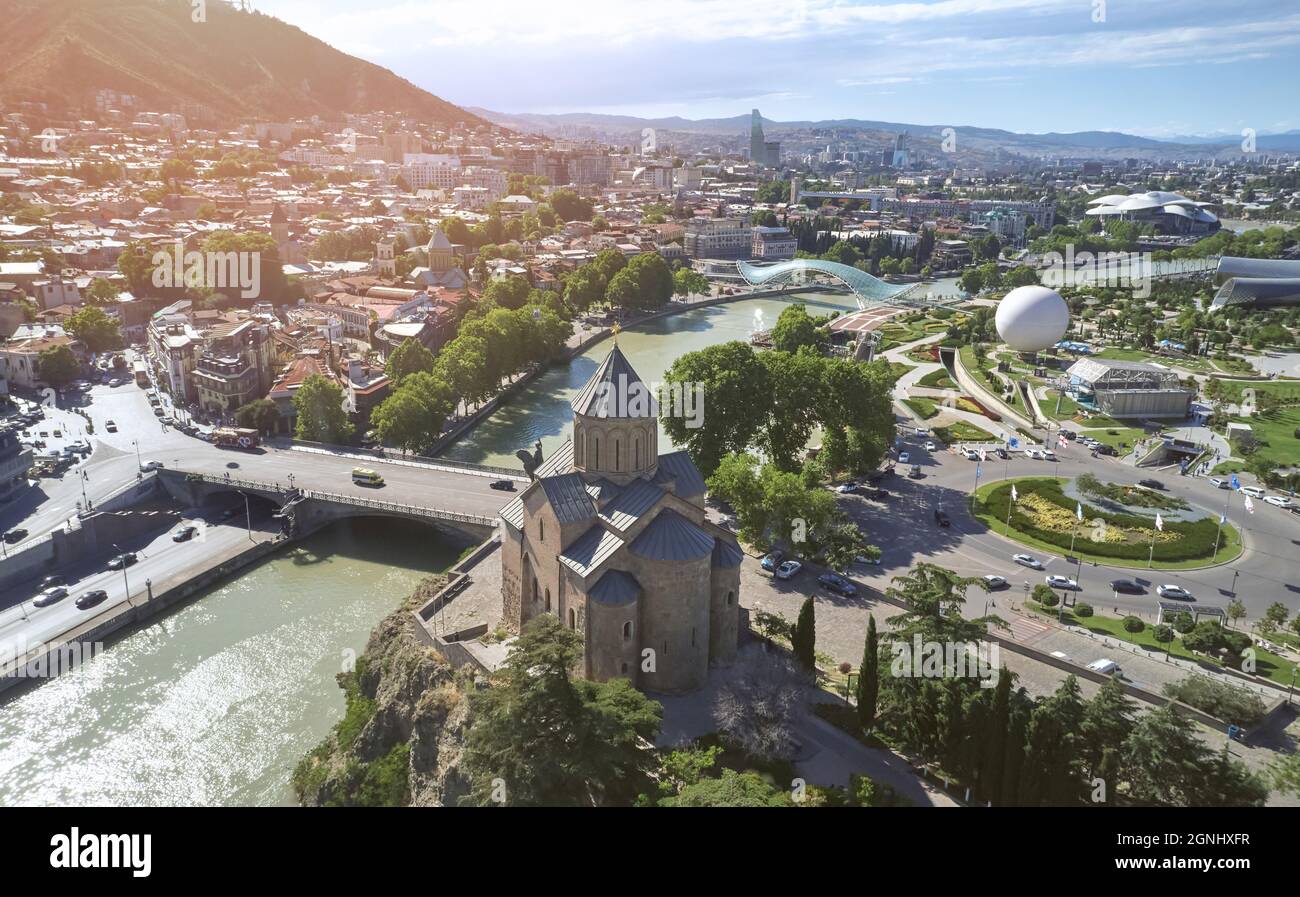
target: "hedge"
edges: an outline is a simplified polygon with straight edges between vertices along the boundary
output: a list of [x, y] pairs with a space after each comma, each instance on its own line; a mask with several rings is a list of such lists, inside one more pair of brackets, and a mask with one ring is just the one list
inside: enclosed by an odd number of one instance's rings
[[[1209, 517], [1193, 522], [1167, 520], [1164, 524], [1164, 532], [1179, 534], [1178, 541], [1155, 543], [1154, 559], [1165, 561], [1208, 559], [1213, 553], [1218, 529], [1217, 518]], [[1117, 543], [1095, 542], [1082, 536], [1074, 540], [1075, 548], [1093, 555], [1131, 560], [1146, 560], [1150, 551], [1150, 543]], [[1033, 493], [1073, 514], [1076, 509], [1076, 500], [1065, 495], [1056, 479], [1019, 479], [1014, 483], [1020, 496]], [[1011, 524], [1014, 529], [1041, 541], [1069, 551], [1072, 541], [1070, 533], [1039, 529], [1027, 516], [1020, 513], [1017, 506], [1012, 509]], [[1127, 528], [1153, 528], [1153, 519], [1142, 516], [1104, 512], [1085, 504], [1085, 519], [1090, 520], [1101, 518], [1109, 525]], [[1006, 521], [1011, 485], [1008, 481], [997, 485], [980, 501], [981, 509], [1000, 522]], [[1220, 545], [1226, 544], [1230, 528], [1225, 524], [1225, 536]]]

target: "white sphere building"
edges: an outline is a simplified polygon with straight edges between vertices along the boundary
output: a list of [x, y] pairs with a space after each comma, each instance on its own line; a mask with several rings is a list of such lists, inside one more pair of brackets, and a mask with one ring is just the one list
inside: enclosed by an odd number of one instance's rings
[[995, 316], [996, 328], [1003, 341], [1014, 350], [1021, 352], [1036, 352], [1054, 345], [1060, 340], [1068, 328], [1070, 319], [1068, 306], [1063, 298], [1054, 290], [1038, 285], [1026, 285], [1012, 290], [998, 305]]

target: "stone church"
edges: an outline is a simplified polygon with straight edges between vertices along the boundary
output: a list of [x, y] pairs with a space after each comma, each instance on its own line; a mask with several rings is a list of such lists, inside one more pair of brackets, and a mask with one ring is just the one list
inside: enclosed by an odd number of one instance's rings
[[644, 691], [683, 693], [704, 685], [711, 664], [732, 662], [737, 651], [741, 551], [732, 533], [705, 519], [705, 481], [685, 451], [658, 454], [658, 408], [650, 394], [618, 346], [616, 342], [595, 373], [573, 401], [574, 438], [537, 469], [535, 479], [502, 510], [502, 597], [504, 625], [515, 634], [538, 614], [553, 613], [584, 637], [583, 675], [594, 680], [625, 677]]

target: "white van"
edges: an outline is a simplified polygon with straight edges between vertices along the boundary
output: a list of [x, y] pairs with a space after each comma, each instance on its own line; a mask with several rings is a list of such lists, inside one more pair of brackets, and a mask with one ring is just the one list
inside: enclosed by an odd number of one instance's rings
[[1087, 669], [1104, 675], [1108, 675], [1119, 671], [1119, 665], [1111, 659], [1102, 658], [1092, 662], [1087, 665]]
[[1265, 495], [1265, 491], [1259, 487], [1251, 486], [1243, 486], [1239, 489], [1241, 493], [1255, 499], [1262, 499]]

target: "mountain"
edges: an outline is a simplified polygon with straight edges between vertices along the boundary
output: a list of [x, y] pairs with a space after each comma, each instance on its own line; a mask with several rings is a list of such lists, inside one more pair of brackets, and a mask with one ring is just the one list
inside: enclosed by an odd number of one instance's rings
[[[959, 152], [992, 153], [999, 151], [1028, 156], [1162, 157], [1173, 158], [1213, 154], [1212, 149], [1234, 152], [1241, 138], [1223, 138], [1201, 141], [1162, 140], [1112, 131], [1086, 131], [1067, 133], [1019, 133], [1005, 130], [964, 125], [951, 126], [956, 135]], [[670, 141], [685, 136], [735, 142], [737, 146], [748, 144], [750, 115], [694, 120], [677, 117], [649, 119], [632, 116], [588, 113], [545, 114], [505, 113], [471, 107], [472, 111], [486, 119], [514, 129], [556, 135], [582, 133], [606, 135], [616, 141], [635, 144], [643, 127], [663, 132], [662, 138]], [[763, 118], [765, 136], [795, 145], [852, 136], [881, 140], [905, 131], [920, 145], [938, 143], [947, 124], [924, 124], [854, 119], [780, 122]], [[1258, 138], [1258, 149], [1279, 150], [1300, 149], [1300, 140], [1293, 136], [1269, 135]], [[834, 138], [827, 132], [839, 132]]]
[[482, 124], [480, 119], [376, 65], [342, 53], [293, 26], [261, 13], [239, 11], [221, 0], [209, 0], [201, 6], [204, 21], [194, 21], [201, 8], [189, 0], [0, 0], [0, 106], [31, 99], [69, 110], [92, 107], [96, 91], [107, 89], [139, 97], [143, 108], [162, 112], [204, 107], [219, 117], [241, 119], [283, 119], [316, 115], [336, 121], [344, 112], [400, 111], [436, 123]]

